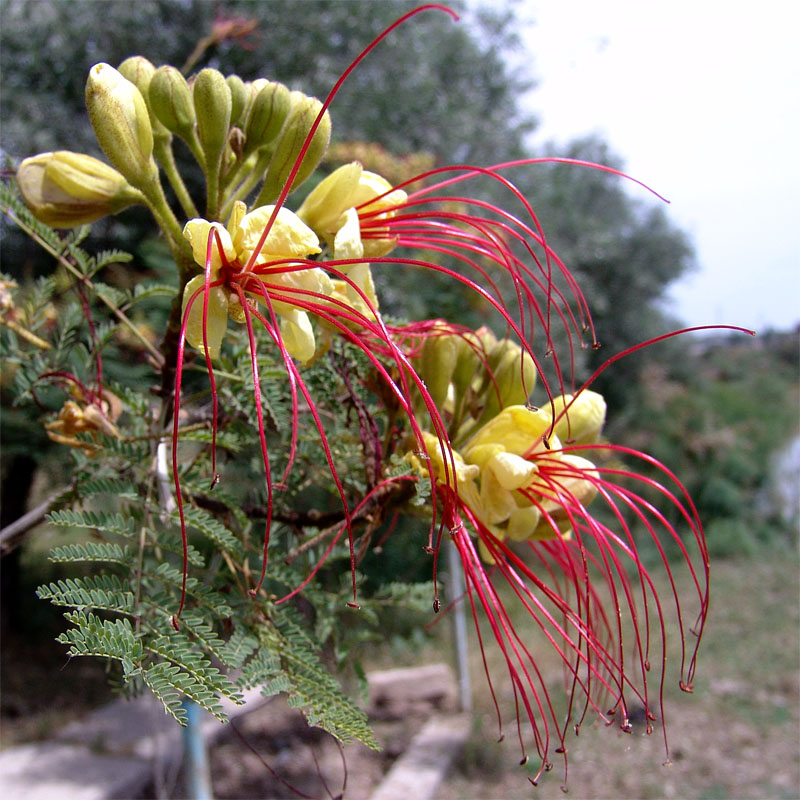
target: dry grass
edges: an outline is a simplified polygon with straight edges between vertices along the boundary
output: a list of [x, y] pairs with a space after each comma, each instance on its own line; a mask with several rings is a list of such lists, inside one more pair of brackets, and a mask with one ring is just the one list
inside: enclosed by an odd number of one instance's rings
[[[569, 796], [580, 798], [800, 798], [800, 593], [797, 557], [789, 557], [715, 563], [712, 576], [712, 611], [703, 645], [694, 694], [685, 696], [675, 684], [667, 688], [667, 717], [672, 765], [662, 766], [666, 756], [660, 728], [649, 737], [641, 733], [625, 734], [613, 727], [584, 724], [579, 737], [569, 739]], [[533, 789], [516, 760], [518, 753], [510, 736], [501, 744], [494, 743], [495, 723], [483, 695], [480, 675], [475, 675], [479, 713], [470, 747], [438, 796], [438, 800], [504, 800], [563, 797], [559, 765]]]

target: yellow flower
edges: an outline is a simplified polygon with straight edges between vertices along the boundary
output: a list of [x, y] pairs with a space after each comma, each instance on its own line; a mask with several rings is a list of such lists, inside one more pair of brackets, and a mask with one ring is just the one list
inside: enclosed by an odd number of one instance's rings
[[[391, 251], [396, 243], [396, 238], [389, 236], [383, 239], [371, 239], [361, 242], [361, 227], [367, 226], [377, 227], [407, 202], [407, 194], [402, 190], [392, 190], [392, 185], [378, 174], [364, 170], [360, 162], [352, 162], [337, 169], [317, 185], [298, 210], [298, 216], [327, 241], [334, 250], [334, 258], [364, 257], [368, 259], [379, 257]], [[362, 221], [357, 231], [351, 229], [345, 237], [337, 236], [347, 221], [347, 211], [363, 206], [362, 214], [369, 215], [367, 220]], [[357, 256], [339, 255], [342, 247], [357, 248], [356, 240], [363, 248]]]
[[[579, 515], [579, 509], [589, 504], [596, 494], [597, 473], [593, 463], [581, 456], [562, 452], [562, 445], [557, 432], [566, 432], [566, 425], [558, 424], [551, 434], [553, 416], [550, 407], [534, 410], [524, 406], [508, 406], [475, 433], [462, 450], [464, 463], [478, 466], [480, 470], [479, 503], [470, 506], [479, 519], [501, 539], [507, 537], [519, 541], [527, 539], [545, 539], [570, 535], [569, 517]], [[575, 403], [576, 419], [572, 422], [578, 427], [584, 420], [591, 420], [581, 430], [593, 436], [599, 435], [598, 416], [601, 407], [604, 415], [605, 404], [601, 396], [595, 393], [587, 393], [586, 402]], [[572, 397], [556, 398], [555, 408], [557, 416]]]
[[[184, 228], [184, 235], [191, 245], [196, 263], [205, 267], [208, 261], [211, 283], [222, 281], [221, 285], [213, 286], [208, 296], [206, 332], [210, 358], [218, 357], [229, 315], [241, 322], [244, 318], [237, 294], [225, 286], [226, 277], [236, 275], [240, 284], [242, 274], [254, 276], [246, 286], [249, 295], [264, 303], [264, 296], [258, 289], [260, 280], [269, 296], [275, 292], [287, 296], [297, 290], [330, 296], [334, 290], [330, 280], [321, 268], [291, 269], [292, 265], [271, 263], [287, 259], [304, 259], [321, 251], [316, 234], [292, 212], [284, 207], [280, 208], [267, 237], [256, 255], [256, 248], [274, 210], [274, 206], [263, 206], [246, 214], [244, 204], [236, 202], [227, 226], [198, 218], [189, 221]], [[281, 334], [287, 351], [300, 361], [308, 361], [315, 353], [315, 337], [307, 312], [291, 302], [270, 298], [272, 308], [280, 317]], [[203, 300], [201, 292], [196, 298], [186, 319], [186, 340], [195, 347], [203, 351]], [[204, 273], [187, 282], [183, 298], [184, 314], [192, 296], [203, 288], [206, 279]], [[210, 236], [211, 248], [208, 254]]]
[[[298, 216], [326, 241], [336, 260], [377, 258], [390, 252], [396, 244], [396, 237], [374, 238], [362, 238], [362, 230], [369, 228], [381, 229], [385, 222], [408, 198], [403, 190], [392, 190], [392, 185], [378, 174], [364, 170], [360, 162], [352, 162], [337, 169], [317, 185], [298, 210]], [[371, 312], [358, 290], [364, 294], [372, 307], [377, 308], [378, 302], [368, 262], [337, 266], [339, 270], [347, 275], [349, 280], [336, 283], [337, 293], [358, 311], [371, 317]], [[361, 219], [357, 210], [360, 206], [365, 218]]]

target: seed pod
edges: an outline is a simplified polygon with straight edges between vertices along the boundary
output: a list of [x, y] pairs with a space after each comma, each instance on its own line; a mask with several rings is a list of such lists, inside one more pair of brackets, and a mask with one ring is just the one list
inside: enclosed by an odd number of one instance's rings
[[100, 145], [111, 162], [130, 184], [138, 188], [145, 186], [157, 178], [157, 168], [152, 157], [153, 145], [153, 133], [146, 104], [138, 88], [107, 63], [99, 63], [91, 68], [86, 86], [85, 99], [91, 122]]
[[174, 67], [167, 65], [157, 69], [151, 79], [149, 89], [149, 100], [154, 113], [169, 131], [176, 134], [186, 141], [193, 139], [196, 118], [191, 91], [183, 75]]
[[[259, 206], [271, 203], [279, 196], [293, 169], [310, 131], [322, 108], [322, 104], [318, 99], [292, 92], [292, 108], [279, 136], [270, 164], [267, 170], [262, 191], [254, 205]], [[327, 150], [331, 132], [330, 116], [326, 110], [319, 123], [304, 156], [300, 167], [291, 185], [290, 191], [294, 191], [313, 173]]]

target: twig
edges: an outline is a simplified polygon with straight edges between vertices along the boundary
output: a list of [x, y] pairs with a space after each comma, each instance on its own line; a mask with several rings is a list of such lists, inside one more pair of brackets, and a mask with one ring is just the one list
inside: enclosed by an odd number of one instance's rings
[[72, 490], [73, 486], [71, 485], [52, 495], [40, 504], [0, 530], [0, 554], [5, 555], [16, 547], [27, 532], [43, 521], [46, 515], [57, 505], [62, 502], [65, 496]]

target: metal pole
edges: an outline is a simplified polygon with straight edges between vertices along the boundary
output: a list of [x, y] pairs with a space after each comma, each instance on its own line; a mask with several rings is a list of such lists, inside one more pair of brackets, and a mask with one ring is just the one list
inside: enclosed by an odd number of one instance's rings
[[191, 700], [185, 699], [182, 704], [187, 714], [187, 725], [183, 729], [184, 769], [187, 794], [188, 800], [213, 800], [213, 793], [210, 775], [210, 771], [204, 737], [202, 731], [202, 717], [204, 712], [201, 707]]
[[[186, 712], [187, 723], [182, 732], [183, 748], [183, 763], [188, 800], [214, 800], [205, 741], [202, 731], [202, 708], [187, 698], [181, 703]], [[175, 510], [176, 504], [172, 494], [167, 458], [167, 446], [165, 440], [160, 440], [157, 447], [156, 472], [161, 507], [165, 516]]]
[[452, 609], [456, 662], [459, 685], [459, 695], [461, 710], [468, 713], [472, 711], [472, 704], [471, 683], [469, 669], [468, 635], [466, 619], [465, 605], [462, 598], [455, 602], [464, 592], [464, 580], [461, 560], [454, 543], [450, 542], [446, 549], [448, 562], [447, 579], [449, 601], [456, 604]]

